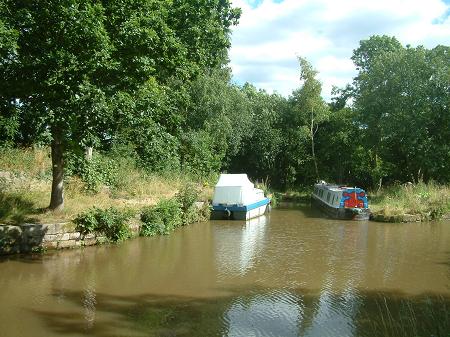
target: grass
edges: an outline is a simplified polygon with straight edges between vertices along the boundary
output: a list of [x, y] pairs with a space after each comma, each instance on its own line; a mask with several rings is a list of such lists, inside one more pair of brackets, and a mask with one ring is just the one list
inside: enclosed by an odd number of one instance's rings
[[293, 202], [297, 202], [301, 203], [304, 202], [308, 202], [311, 200], [311, 196], [312, 190], [306, 189], [302, 189], [300, 190], [295, 191], [293, 190], [289, 190], [285, 192], [280, 194], [279, 197], [280, 201]]
[[371, 210], [375, 214], [380, 214], [386, 216], [394, 216], [406, 214], [420, 215], [425, 219], [433, 219], [438, 218], [443, 214], [450, 212], [450, 186], [440, 185], [433, 182], [427, 183], [420, 182], [416, 184], [398, 185], [382, 188], [379, 192], [369, 193], [369, 201]]
[[65, 177], [65, 206], [63, 212], [51, 212], [45, 209], [49, 205], [51, 188], [51, 162], [49, 149], [43, 149], [0, 149], [0, 223], [7, 224], [17, 224], [25, 222], [33, 222], [46, 223], [72, 220], [77, 215], [94, 206], [101, 208], [108, 208], [112, 206], [122, 209], [138, 210], [144, 207], [156, 204], [160, 199], [173, 197], [181, 187], [188, 182], [195, 181], [202, 193], [202, 198], [209, 199], [212, 195], [212, 189], [209, 184], [189, 175], [174, 173], [162, 175], [148, 173], [130, 165], [120, 168], [118, 182], [114, 187], [103, 186], [95, 193], [88, 191], [85, 184], [78, 176]]

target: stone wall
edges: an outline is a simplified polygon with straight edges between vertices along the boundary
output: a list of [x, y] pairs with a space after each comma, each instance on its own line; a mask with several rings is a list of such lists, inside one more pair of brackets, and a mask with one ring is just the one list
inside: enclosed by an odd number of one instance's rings
[[[106, 242], [106, 238], [100, 235], [90, 234], [83, 235], [75, 230], [75, 224], [70, 223], [42, 224], [34, 224], [28, 223], [20, 225], [4, 225], [0, 224], [0, 255], [14, 254], [19, 253], [26, 253], [52, 249], [70, 248], [93, 245]], [[134, 236], [139, 235], [140, 224], [136, 221], [129, 224], [131, 230]]]

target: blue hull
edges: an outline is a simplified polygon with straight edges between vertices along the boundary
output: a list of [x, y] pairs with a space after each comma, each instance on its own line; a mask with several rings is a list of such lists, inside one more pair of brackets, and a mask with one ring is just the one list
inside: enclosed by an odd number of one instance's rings
[[212, 205], [211, 219], [217, 220], [221, 219], [240, 220], [244, 220], [258, 216], [263, 214], [267, 206], [270, 202], [270, 198], [265, 198], [257, 202], [247, 205]]

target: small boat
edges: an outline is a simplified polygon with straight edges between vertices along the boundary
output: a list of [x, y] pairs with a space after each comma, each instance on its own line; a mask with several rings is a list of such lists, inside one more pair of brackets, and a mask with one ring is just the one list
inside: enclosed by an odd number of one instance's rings
[[221, 174], [218, 182], [215, 187], [212, 205], [211, 219], [222, 219], [245, 220], [257, 217], [264, 214], [270, 203], [270, 199], [264, 196], [264, 192], [260, 189], [255, 188], [253, 183], [248, 178], [246, 174]]
[[368, 206], [368, 202], [366, 193], [362, 188], [333, 185], [322, 181], [314, 185], [314, 191], [312, 195], [312, 199], [313, 203], [326, 212], [330, 216], [337, 219], [368, 220], [370, 216], [370, 210]]

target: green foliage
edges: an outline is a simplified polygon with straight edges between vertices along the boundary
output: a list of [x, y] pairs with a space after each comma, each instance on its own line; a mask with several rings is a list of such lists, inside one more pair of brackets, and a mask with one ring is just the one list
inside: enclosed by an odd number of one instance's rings
[[271, 184], [275, 184], [279, 185], [280, 178], [278, 162], [282, 151], [284, 134], [280, 124], [283, 114], [286, 110], [286, 99], [276, 94], [271, 95], [262, 90], [258, 90], [250, 84], [245, 84], [242, 90], [245, 94], [248, 100], [252, 117], [251, 126], [244, 138], [238, 154], [232, 158], [230, 165], [230, 170], [236, 172], [246, 172], [251, 177], [268, 180]]
[[364, 127], [364, 144], [373, 151], [372, 168], [376, 174], [389, 181], [408, 180], [417, 181], [423, 177], [446, 181], [450, 178], [448, 166], [450, 155], [447, 139], [450, 135], [450, 116], [448, 104], [450, 93], [448, 89], [450, 82], [450, 47], [439, 46], [432, 50], [427, 50], [421, 46], [414, 48], [401, 46], [395, 38], [375, 36], [361, 42], [361, 46], [354, 52], [353, 58], [361, 71], [354, 81], [355, 107], [359, 115], [360, 124]]
[[202, 206], [195, 204], [200, 201], [200, 192], [196, 185], [192, 183], [187, 183], [182, 186], [180, 190], [175, 197], [181, 206], [182, 214], [182, 225], [185, 225], [201, 221], [205, 221], [209, 219], [209, 204], [205, 201]]
[[[261, 179], [280, 189], [311, 185], [318, 178], [344, 183], [376, 187], [397, 181], [435, 180], [441, 183], [450, 182], [450, 121], [449, 117], [450, 49], [444, 45], [432, 49], [403, 47], [395, 37], [377, 36], [361, 41], [352, 58], [359, 72], [352, 84], [334, 91], [335, 96], [328, 106], [321, 97], [321, 84], [312, 65], [304, 58], [298, 58], [302, 85], [287, 99], [246, 84], [242, 87], [232, 84], [230, 70], [226, 67], [231, 28], [239, 20], [240, 10], [233, 8], [228, 0], [167, 1], [157, 0], [82, 1], [78, 0], [28, 2], [5, 0], [0, 5], [0, 146], [11, 148], [23, 145], [52, 144], [55, 154], [64, 152], [66, 176], [79, 175], [90, 192], [97, 192], [107, 185], [113, 194], [126, 184], [136, 190], [136, 184], [129, 184], [135, 178], [126, 175], [127, 170], [136, 167], [147, 175], [158, 174], [168, 175], [181, 173], [196, 177], [210, 176], [221, 171], [247, 173], [254, 180]], [[182, 223], [194, 221], [196, 212], [190, 207], [181, 210], [186, 216]], [[94, 157], [89, 162], [82, 158], [85, 147], [94, 147]], [[55, 172], [63, 166], [62, 156], [53, 155], [55, 162], [50, 166]], [[128, 147], [125, 153], [114, 152], [121, 145]]]
[[191, 183], [186, 183], [179, 191], [174, 198], [160, 200], [157, 205], [144, 209], [141, 214], [141, 219], [143, 223], [141, 230], [141, 236], [166, 235], [178, 227], [200, 221], [205, 221], [209, 219], [209, 204], [205, 202], [202, 207], [198, 207], [196, 204], [200, 197], [200, 193], [197, 187]]
[[94, 207], [93, 208], [77, 216], [74, 220], [77, 230], [83, 234], [94, 233], [106, 236], [110, 241], [115, 242], [123, 241], [131, 236], [131, 232], [127, 222], [133, 214], [128, 211], [123, 211], [113, 207], [106, 209], [101, 209]]
[[[121, 1], [71, 0], [53, 2], [45, 1], [34, 2], [5, 0], [0, 3], [0, 108], [0, 144], [5, 145], [20, 143], [29, 145], [39, 139], [52, 143], [55, 187], [52, 193], [52, 208], [63, 207], [62, 171], [63, 167], [62, 155], [64, 149], [89, 146], [102, 147], [115, 137], [127, 136], [127, 140], [133, 140], [144, 167], [151, 171], [177, 170], [179, 166], [178, 143], [177, 134], [184, 119], [178, 112], [180, 107], [188, 105], [180, 99], [188, 84], [200, 74], [222, 66], [227, 62], [227, 50], [230, 45], [231, 26], [237, 24], [241, 11], [232, 8], [230, 1], [203, 1], [195, 2], [156, 0]], [[88, 183], [93, 190], [101, 178], [89, 165], [87, 176], [95, 179]]]
[[225, 155], [226, 144], [222, 149], [217, 144], [217, 139], [212, 134], [205, 130], [201, 130], [199, 131], [189, 131], [184, 133], [180, 136], [181, 144], [180, 152], [183, 165], [182, 167], [185, 172], [190, 172], [200, 176], [207, 175], [213, 172], [218, 172], [222, 164], [223, 158]]
[[143, 210], [141, 214], [141, 219], [143, 223], [140, 235], [145, 236], [164, 235], [168, 234], [176, 228], [182, 225], [182, 211], [181, 206], [178, 200], [174, 198], [170, 199], [163, 199], [154, 206]]
[[115, 160], [111, 157], [99, 154], [94, 154], [90, 160], [75, 154], [66, 155], [66, 176], [74, 175], [78, 175], [85, 184], [86, 190], [90, 192], [99, 192], [102, 186], [107, 186], [111, 187], [115, 186], [118, 182], [119, 169], [118, 160]]
[[370, 199], [372, 211], [376, 214], [381, 214], [387, 216], [397, 216], [405, 214], [413, 214], [420, 215], [425, 220], [431, 220], [440, 218], [445, 213], [450, 212], [450, 187], [439, 185], [433, 182], [426, 183], [420, 182], [416, 184], [411, 183], [402, 185], [396, 184], [382, 189], [370, 195]]

